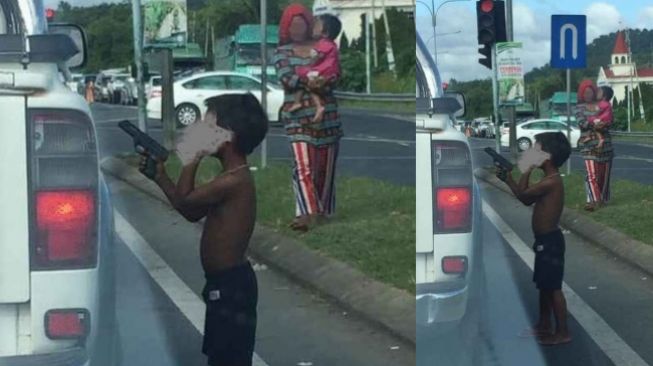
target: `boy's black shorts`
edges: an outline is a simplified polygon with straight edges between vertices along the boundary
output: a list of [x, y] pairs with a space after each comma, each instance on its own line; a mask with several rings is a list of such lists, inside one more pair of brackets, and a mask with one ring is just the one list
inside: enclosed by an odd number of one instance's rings
[[209, 365], [251, 365], [254, 350], [257, 315], [258, 290], [256, 277], [250, 263], [246, 263], [224, 271], [205, 275], [207, 281], [202, 294], [206, 307], [206, 317], [202, 352], [207, 355]]
[[559, 229], [548, 233], [540, 235], [535, 235], [535, 242], [533, 246], [535, 253], [535, 259], [533, 280], [536, 284], [536, 287], [541, 290], [560, 290], [562, 286], [564, 270], [564, 257], [566, 245], [563, 233]]

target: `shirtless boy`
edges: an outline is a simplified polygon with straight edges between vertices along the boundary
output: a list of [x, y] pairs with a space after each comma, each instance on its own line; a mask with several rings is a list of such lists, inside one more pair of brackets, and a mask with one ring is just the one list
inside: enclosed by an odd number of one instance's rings
[[[532, 219], [532, 228], [535, 238], [534, 248], [535, 254], [534, 274], [533, 279], [539, 292], [539, 320], [533, 328], [526, 330], [525, 336], [535, 336], [541, 345], [556, 345], [570, 342], [571, 338], [568, 330], [566, 301], [562, 289], [564, 267], [565, 239], [558, 225], [563, 210], [564, 196], [564, 185], [558, 169], [570, 157], [571, 147], [563, 133], [556, 132], [537, 134], [535, 147], [545, 155], [540, 166], [532, 166], [523, 173], [518, 184], [512, 179], [512, 172], [497, 166], [497, 176], [508, 185], [518, 200], [529, 206], [535, 203]], [[536, 184], [529, 186], [530, 175], [535, 168], [543, 169], [545, 177]], [[552, 310], [556, 323], [555, 333], [551, 323]]]
[[[258, 286], [254, 271], [246, 258], [246, 252], [256, 221], [256, 195], [254, 181], [247, 163], [247, 158], [263, 139], [267, 131], [268, 121], [265, 113], [256, 98], [250, 94], [231, 94], [210, 98], [205, 102], [208, 108], [204, 123], [211, 123], [231, 132], [232, 140], [221, 143], [214, 151], [198, 149], [197, 157], [183, 166], [177, 185], [170, 180], [162, 161], [158, 161], [155, 181], [165, 194], [173, 207], [188, 221], [195, 222], [205, 218], [200, 247], [201, 263], [207, 279], [202, 295], [207, 307], [203, 346], [203, 351], [207, 356], [209, 365], [247, 366], [252, 365], [257, 317]], [[195, 177], [200, 161], [209, 154], [220, 160], [223, 170], [211, 182], [195, 188]], [[141, 170], [145, 167], [145, 156], [141, 163]]]

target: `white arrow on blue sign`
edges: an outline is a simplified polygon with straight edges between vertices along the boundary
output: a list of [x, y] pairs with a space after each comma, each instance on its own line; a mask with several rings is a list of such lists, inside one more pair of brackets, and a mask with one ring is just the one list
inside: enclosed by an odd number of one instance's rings
[[586, 68], [586, 15], [552, 15], [551, 22], [551, 67], [556, 68], [563, 69]]

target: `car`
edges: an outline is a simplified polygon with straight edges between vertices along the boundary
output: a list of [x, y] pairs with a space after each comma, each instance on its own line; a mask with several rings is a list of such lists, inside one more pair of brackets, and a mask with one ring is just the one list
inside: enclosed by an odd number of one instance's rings
[[[558, 131], [563, 132], [567, 137], [567, 124], [556, 120], [546, 119], [535, 119], [517, 125], [516, 130], [517, 146], [520, 151], [528, 150], [533, 144], [535, 140], [535, 135], [546, 132], [554, 132]], [[580, 130], [575, 122], [571, 122], [571, 139], [570, 143], [572, 148], [574, 149], [578, 148], [578, 143], [581, 134]], [[501, 147], [509, 147], [509, 132], [506, 130], [502, 130], [501, 143]]]
[[[196, 73], [192, 76], [174, 82], [174, 98], [176, 121], [178, 126], [183, 127], [190, 125], [201, 119], [206, 112], [205, 99], [223, 94], [251, 92], [261, 101], [261, 81], [256, 77], [240, 73], [225, 71]], [[277, 84], [268, 84], [267, 102], [268, 120], [273, 121], [280, 121], [281, 110], [284, 100], [284, 92]], [[161, 106], [162, 100], [161, 96], [152, 95], [147, 104], [148, 118], [162, 119]]]
[[66, 84], [71, 90], [72, 91], [81, 94], [82, 91], [83, 93], [84, 85], [83, 81], [85, 77], [81, 74], [72, 74], [72, 76], [70, 80], [66, 82]]
[[493, 123], [489, 121], [482, 121], [478, 127], [478, 136], [484, 138], [491, 138], [495, 137], [495, 127]]
[[[3, 162], [0, 166], [0, 198], [3, 208], [0, 214], [0, 365], [114, 366], [120, 364], [120, 340], [118, 336], [115, 306], [113, 209], [107, 184], [99, 167], [97, 133], [89, 104], [78, 94], [65, 86], [70, 79], [70, 69], [83, 66], [86, 59], [86, 43], [83, 30], [76, 25], [47, 23], [42, 0], [14, 0], [0, 2], [0, 73], [3, 79], [0, 89], [0, 108], [3, 113], [0, 134]], [[59, 71], [68, 79], [62, 83], [58, 76]]]
[[123, 73], [118, 74], [114, 74], [109, 76], [111, 83], [113, 92], [113, 96], [112, 101], [116, 104], [131, 105], [137, 102], [137, 86], [133, 77], [129, 74]]
[[150, 100], [153, 96], [160, 97], [161, 93], [162, 77], [158, 74], [152, 74], [149, 79], [145, 85], [145, 90], [146, 100]]
[[474, 165], [471, 146], [466, 136], [453, 126], [452, 120], [464, 113], [464, 96], [457, 94], [451, 96], [444, 94], [438, 70], [424, 42], [418, 34], [417, 41], [416, 153], [416, 212], [416, 324], [419, 338], [425, 334], [447, 335], [454, 331], [464, 319], [478, 315], [478, 308], [469, 305], [471, 297], [478, 296], [482, 261], [481, 253], [482, 235], [482, 203], [479, 186], [473, 173]]

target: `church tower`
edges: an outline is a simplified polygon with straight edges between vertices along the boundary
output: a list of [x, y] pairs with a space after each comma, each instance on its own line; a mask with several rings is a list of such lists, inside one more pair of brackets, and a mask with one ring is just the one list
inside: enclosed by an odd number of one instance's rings
[[615, 76], [630, 76], [633, 71], [633, 66], [631, 58], [630, 60], [629, 50], [627, 45], [625, 39], [624, 31], [618, 31], [615, 44], [611, 57], [611, 63], [609, 67]]

